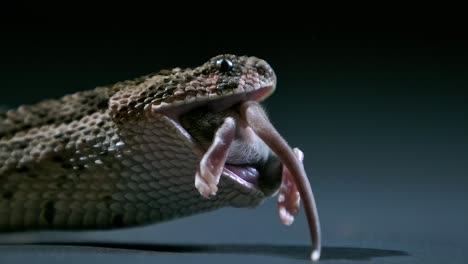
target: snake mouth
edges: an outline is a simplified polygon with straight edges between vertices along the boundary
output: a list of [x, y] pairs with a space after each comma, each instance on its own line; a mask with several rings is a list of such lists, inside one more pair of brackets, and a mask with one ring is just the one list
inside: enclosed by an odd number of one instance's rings
[[254, 188], [258, 188], [255, 186], [258, 186], [259, 182], [259, 177], [260, 173], [258, 169], [256, 167], [249, 165], [235, 165], [225, 164], [223, 171], [223, 175], [224, 174], [229, 176], [243, 185], [247, 185], [249, 187]]
[[265, 86], [249, 91], [235, 92], [231, 91], [228, 93], [224, 93], [220, 92], [220, 94], [210, 96], [192, 97], [192, 100], [188, 100], [188, 102], [175, 104], [161, 104], [152, 106], [152, 110], [167, 116], [175, 120], [180, 120], [181, 116], [197, 109], [203, 109], [207, 111], [218, 112], [229, 108], [242, 102], [251, 101], [261, 102], [272, 94], [275, 89], [275, 85], [268, 85], [270, 86]]
[[255, 165], [253, 164], [233, 164], [225, 163], [223, 170], [223, 175], [231, 179], [244, 188], [253, 191], [258, 192], [267, 197], [273, 195], [278, 189], [281, 183], [282, 175], [282, 163], [276, 156], [272, 155], [267, 160]]
[[[178, 109], [179, 113], [176, 113], [181, 124], [197, 142], [205, 154], [213, 142], [213, 136], [227, 117], [234, 117], [237, 123], [236, 134], [236, 138], [230, 148], [228, 156], [222, 170], [222, 176], [228, 179], [247, 191], [261, 194], [261, 196], [269, 196], [277, 190], [281, 182], [281, 163], [271, 151], [267, 145], [251, 130], [246, 122], [239, 114], [239, 105], [247, 101], [261, 101], [268, 97], [274, 90], [274, 86], [266, 86], [246, 93], [230, 95], [222, 95], [205, 103], [201, 102], [185, 106], [185, 109]], [[171, 109], [170, 113], [174, 114]]]
[[[245, 92], [237, 94], [221, 94], [214, 98], [205, 99], [180, 105], [165, 105], [153, 107], [153, 111], [163, 114], [173, 120], [180, 129], [184, 131], [188, 139], [191, 140], [202, 155], [207, 151], [213, 140], [213, 136], [215, 132], [219, 127], [221, 122], [228, 116], [238, 112], [237, 106], [246, 101], [254, 101], [258, 102], [262, 101], [270, 95], [274, 90], [276, 86], [272, 85], [259, 88], [249, 92]], [[222, 176], [230, 180], [243, 189], [265, 196], [269, 196], [277, 190], [281, 181], [281, 168], [280, 163], [263, 141], [252, 133], [243, 137], [248, 137], [248, 141], [237, 145], [237, 151], [231, 151], [237, 153], [227, 159], [222, 171]], [[239, 120], [240, 127], [247, 128], [248, 126], [243, 120]], [[255, 148], [248, 147], [253, 144], [258, 146]]]

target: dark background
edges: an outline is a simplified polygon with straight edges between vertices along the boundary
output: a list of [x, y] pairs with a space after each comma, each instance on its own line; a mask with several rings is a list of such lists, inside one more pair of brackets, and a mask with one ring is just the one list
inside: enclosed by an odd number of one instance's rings
[[[205, 24], [201, 31], [182, 31], [197, 23], [186, 23], [184, 27], [165, 27], [161, 20], [141, 28], [124, 22], [132, 18], [116, 14], [113, 19], [97, 26], [87, 22], [85, 29], [71, 25], [60, 29], [61, 20], [32, 12], [30, 7], [29, 11], [37, 21], [27, 23], [13, 16], [4, 19], [0, 39], [0, 104], [5, 109], [140, 76], [164, 68], [197, 66], [216, 54], [227, 53], [252, 55], [265, 59], [274, 68], [278, 78], [277, 92], [264, 103], [272, 122], [291, 145], [300, 147], [305, 153], [305, 164], [317, 201], [323, 229], [324, 263], [446, 263], [464, 263], [468, 257], [465, 249], [468, 244], [467, 211], [468, 161], [467, 86], [468, 82], [467, 41], [463, 31], [450, 32], [432, 22], [426, 29], [418, 26], [425, 21], [409, 27], [377, 27], [371, 30], [345, 23], [329, 26], [302, 24], [298, 31], [272, 31], [264, 19], [255, 20], [255, 30], [246, 32], [240, 27], [209, 31], [211, 24]], [[40, 241], [83, 242], [75, 246], [42, 245], [20, 246], [0, 245], [0, 263], [29, 263], [32, 259], [38, 263], [85, 262], [143, 263], [192, 262], [217, 263], [262, 262], [267, 263], [306, 262], [310, 243], [303, 211], [291, 227], [282, 226], [277, 217], [275, 200], [271, 199], [256, 209], [226, 209], [149, 227], [106, 232], [62, 233], [28, 233], [0, 236], [2, 243]], [[226, 23], [224, 16], [214, 14], [213, 21]], [[100, 242], [99, 246], [84, 242]]]

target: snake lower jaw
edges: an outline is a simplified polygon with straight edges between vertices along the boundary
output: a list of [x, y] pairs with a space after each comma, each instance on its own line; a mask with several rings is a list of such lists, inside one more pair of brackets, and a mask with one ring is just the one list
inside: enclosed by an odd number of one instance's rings
[[281, 184], [282, 176], [282, 164], [274, 155], [264, 163], [253, 165], [248, 164], [242, 165], [225, 164], [222, 175], [228, 178], [247, 191], [254, 192], [266, 198], [275, 195], [278, 191]]

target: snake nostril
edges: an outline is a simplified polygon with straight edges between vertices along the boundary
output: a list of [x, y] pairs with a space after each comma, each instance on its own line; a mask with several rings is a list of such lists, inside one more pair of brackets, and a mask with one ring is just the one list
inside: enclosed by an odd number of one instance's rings
[[273, 71], [270, 65], [266, 62], [262, 60], [258, 62], [257, 62], [255, 66], [255, 68], [258, 74], [264, 76], [271, 76]]
[[267, 70], [265, 66], [261, 65], [263, 66], [258, 66], [256, 67], [258, 74], [262, 75], [266, 75], [267, 74]]

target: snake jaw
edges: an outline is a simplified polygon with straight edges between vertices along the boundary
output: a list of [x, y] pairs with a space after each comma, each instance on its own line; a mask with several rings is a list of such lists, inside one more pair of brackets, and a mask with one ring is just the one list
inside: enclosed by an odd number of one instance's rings
[[[214, 135], [208, 138], [205, 145], [196, 134], [206, 134], [206, 131], [194, 132], [191, 126], [198, 127], [205, 126], [192, 123], [201, 121], [196, 116], [194, 120], [186, 121], [187, 117], [200, 110], [204, 113], [219, 113], [228, 109], [237, 109], [236, 106], [246, 101], [261, 101], [267, 98], [275, 89], [275, 85], [270, 86], [260, 87], [252, 91], [237, 94], [223, 95], [208, 100], [202, 99], [179, 105], [157, 105], [147, 109], [149, 115], [164, 115], [185, 135], [188, 141], [192, 143], [192, 147], [200, 156], [200, 162], [195, 178], [195, 186], [203, 197], [208, 198], [214, 196], [217, 191], [217, 185], [221, 176], [227, 177], [232, 182], [242, 189], [261, 199], [274, 193], [278, 188], [281, 180], [280, 175], [280, 169], [273, 172], [278, 176], [273, 180], [268, 180], [276, 182], [264, 188], [259, 181], [260, 175], [266, 161], [272, 159], [270, 150], [245, 122], [237, 117], [234, 126], [227, 129], [221, 129], [222, 125], [217, 125], [214, 131], [222, 130], [217, 137]], [[224, 147], [220, 147], [221, 142], [229, 141], [225, 133], [239, 133], [242, 141], [230, 139], [232, 146], [230, 151]], [[236, 206], [251, 206], [260, 202], [246, 200], [246, 204], [237, 203]], [[227, 155], [220, 159], [219, 155]], [[219, 148], [225, 149], [223, 153]]]
[[151, 111], [155, 113], [159, 113], [177, 120], [183, 115], [197, 109], [201, 108], [215, 112], [218, 112], [230, 108], [235, 105], [247, 101], [252, 101], [261, 102], [271, 95], [275, 91], [275, 86], [273, 83], [272, 85], [260, 87], [250, 91], [245, 91], [243, 90], [227, 94], [222, 94], [214, 96], [198, 96], [193, 98], [193, 99], [181, 104], [163, 104], [151, 105]]

